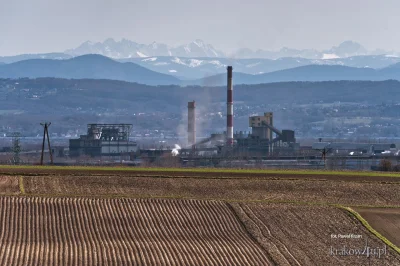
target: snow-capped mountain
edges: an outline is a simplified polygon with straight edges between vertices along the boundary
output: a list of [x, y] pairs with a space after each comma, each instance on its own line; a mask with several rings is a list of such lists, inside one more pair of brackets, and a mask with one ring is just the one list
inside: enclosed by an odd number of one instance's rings
[[275, 59], [287, 57], [296, 57], [310, 59], [331, 59], [344, 58], [353, 56], [372, 55], [388, 54], [383, 50], [370, 52], [360, 44], [352, 41], [345, 41], [337, 46], [333, 46], [332, 48], [321, 51], [314, 49], [305, 49], [301, 50], [284, 47], [277, 51], [258, 50], [254, 51], [246, 48], [238, 50], [237, 52], [232, 55], [232, 57], [239, 58], [260, 58]]
[[321, 51], [314, 49], [295, 49], [284, 47], [277, 51], [261, 50], [263, 49], [254, 50], [243, 48], [229, 55], [214, 48], [211, 44], [207, 44], [203, 41], [198, 39], [190, 43], [174, 47], [161, 43], [154, 42], [150, 44], [142, 44], [125, 39], [118, 41], [110, 38], [102, 42], [93, 42], [87, 41], [76, 48], [65, 51], [66, 54], [76, 56], [87, 54], [98, 54], [116, 59], [135, 58], [144, 58], [158, 56], [170, 56], [194, 58], [198, 57], [219, 58], [251, 59], [255, 58], [264, 59], [277, 59], [290, 57], [294, 58], [313, 59], [317, 60], [322, 59], [333, 59], [346, 58], [355, 56], [374, 55], [392, 55], [399, 56], [400, 54], [392, 51], [390, 52], [382, 50], [369, 51], [359, 43], [352, 41], [346, 41], [336, 46]]
[[223, 53], [219, 51], [215, 50], [213, 46], [209, 44], [206, 44], [201, 40], [198, 39], [186, 45], [182, 45], [178, 47], [171, 49], [172, 53], [173, 56], [190, 57], [225, 57]]
[[247, 74], [262, 74], [292, 68], [309, 65], [332, 65], [345, 66], [359, 68], [368, 68], [381, 69], [400, 62], [400, 57], [380, 55], [376, 56], [368, 55], [366, 56], [358, 56], [343, 58], [321, 59], [308, 59], [292, 57], [288, 57], [276, 59], [254, 58], [247, 59], [235, 58], [237, 59], [223, 58], [199, 57], [195, 58], [172, 56], [156, 56], [145, 58], [140, 58], [120, 59], [119, 62], [133, 62], [147, 68], [157, 72], [173, 75], [183, 79], [191, 79], [200, 78], [226, 72], [226, 67], [229, 65], [233, 66], [235, 72], [239, 72]]
[[333, 46], [330, 50], [323, 52], [326, 54], [336, 55], [336, 57], [342, 58], [354, 56], [359, 56], [368, 55], [369, 53], [366, 48], [361, 45], [361, 44], [351, 41], [346, 41], [337, 46]]
[[150, 44], [141, 44], [125, 39], [118, 41], [110, 38], [102, 42], [97, 42], [95, 43], [88, 41], [80, 45], [79, 47], [65, 51], [65, 53], [75, 56], [87, 54], [98, 54], [116, 59], [127, 58], [139, 58], [157, 56], [169, 56], [192, 57], [224, 57], [223, 53], [215, 49], [212, 45], [204, 43], [203, 41], [199, 39], [187, 44], [176, 47], [171, 47], [165, 44], [154, 42]]

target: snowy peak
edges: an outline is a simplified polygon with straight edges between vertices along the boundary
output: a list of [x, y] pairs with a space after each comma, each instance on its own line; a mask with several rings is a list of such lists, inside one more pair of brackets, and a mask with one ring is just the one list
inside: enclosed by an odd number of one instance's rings
[[376, 55], [386, 55], [399, 56], [399, 53], [392, 51], [389, 52], [382, 50], [369, 51], [359, 43], [352, 41], [345, 41], [336, 46], [324, 50], [308, 49], [295, 49], [284, 47], [279, 50], [273, 51], [259, 49], [253, 50], [246, 48], [240, 48], [237, 52], [228, 55], [223, 52], [216, 49], [210, 44], [208, 44], [201, 39], [197, 39], [189, 43], [173, 47], [154, 41], [149, 44], [140, 44], [127, 39], [116, 41], [110, 37], [102, 42], [96, 42], [86, 41], [76, 48], [65, 51], [66, 54], [76, 56], [87, 54], [98, 54], [116, 59], [149, 57], [162, 56], [183, 57], [194, 58], [198, 57], [217, 58], [235, 58], [250, 59], [257, 58], [264, 59], [281, 60], [287, 57], [319, 60], [324, 59], [330, 59], [347, 58], [355, 56]]
[[329, 50], [325, 52], [328, 54], [334, 54], [338, 56], [339, 57], [345, 57], [354, 56], [367, 55], [368, 53], [367, 49], [365, 48], [360, 44], [356, 42], [350, 41], [345, 41], [338, 46], [334, 46]]
[[397, 54], [393, 52], [389, 52], [381, 50], [369, 51], [359, 43], [352, 41], [345, 41], [337, 46], [333, 46], [332, 48], [320, 51], [315, 49], [305, 49], [301, 50], [284, 47], [277, 51], [258, 50], [256, 51], [250, 50], [252, 49], [243, 48], [237, 51], [233, 56], [239, 58], [259, 58], [276, 59], [290, 57], [296, 57], [310, 59], [329, 59], [346, 58], [354, 56], [374, 55], [391, 54]]
[[199, 39], [196, 39], [196, 40], [192, 42], [194, 44], [200, 47], [204, 47], [205, 45], [203, 41]]
[[196, 40], [188, 44], [179, 46], [172, 50], [174, 56], [191, 57], [225, 57], [225, 56], [221, 51], [217, 51], [212, 45], [208, 44], [207, 44], [203, 41], [199, 39], [196, 39]]
[[223, 53], [214, 49], [212, 45], [206, 43], [199, 39], [187, 44], [176, 47], [170, 47], [166, 44], [154, 42], [150, 44], [140, 44], [123, 38], [121, 41], [116, 41], [111, 38], [109, 38], [104, 41], [95, 43], [90, 41], [86, 41], [76, 48], [65, 51], [65, 53], [75, 56], [86, 54], [98, 54], [116, 59], [144, 57], [161, 56], [170, 56], [193, 57], [224, 57]]

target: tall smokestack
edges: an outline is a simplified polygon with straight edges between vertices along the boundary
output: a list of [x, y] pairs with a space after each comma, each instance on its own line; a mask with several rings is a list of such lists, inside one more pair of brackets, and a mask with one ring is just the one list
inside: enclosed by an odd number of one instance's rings
[[227, 144], [229, 145], [233, 145], [233, 93], [232, 74], [232, 70], [233, 70], [232, 66], [228, 66], [227, 69], [228, 73], [227, 74]]
[[193, 146], [196, 142], [196, 127], [195, 108], [195, 101], [191, 101], [193, 102], [188, 102], [188, 144], [189, 146]]

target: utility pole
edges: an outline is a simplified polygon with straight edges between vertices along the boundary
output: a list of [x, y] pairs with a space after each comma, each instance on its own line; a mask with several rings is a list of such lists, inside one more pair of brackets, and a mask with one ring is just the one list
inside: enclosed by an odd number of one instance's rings
[[40, 165], [43, 165], [44, 149], [45, 143], [45, 139], [47, 135], [48, 147], [50, 156], [51, 164], [53, 164], [52, 150], [51, 149], [49, 136], [48, 131], [48, 129], [51, 124], [51, 122], [40, 123], [44, 128], [43, 139], [42, 145], [42, 149], [41, 156]]

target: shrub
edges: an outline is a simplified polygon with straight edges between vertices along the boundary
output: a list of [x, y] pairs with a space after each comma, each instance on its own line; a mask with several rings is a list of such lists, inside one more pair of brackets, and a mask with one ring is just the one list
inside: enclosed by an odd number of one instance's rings
[[382, 159], [380, 162], [379, 167], [381, 171], [391, 171], [392, 169], [392, 164], [390, 160], [386, 159]]
[[392, 171], [396, 172], [400, 172], [400, 164], [395, 165], [392, 169]]

